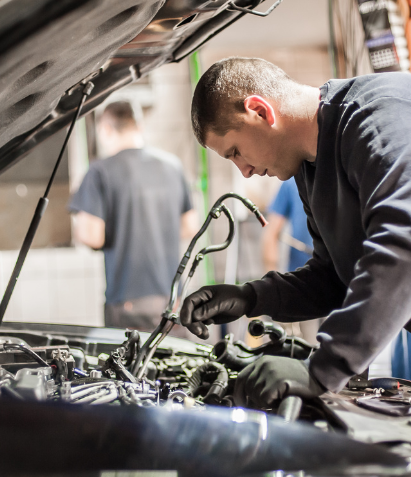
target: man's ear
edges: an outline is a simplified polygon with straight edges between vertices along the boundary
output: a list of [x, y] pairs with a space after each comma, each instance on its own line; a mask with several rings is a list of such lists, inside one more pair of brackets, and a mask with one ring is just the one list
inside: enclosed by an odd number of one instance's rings
[[258, 95], [252, 95], [245, 98], [244, 103], [244, 107], [247, 113], [255, 113], [262, 118], [268, 122], [269, 126], [273, 126], [276, 120], [275, 116], [275, 112], [273, 106], [264, 98]]

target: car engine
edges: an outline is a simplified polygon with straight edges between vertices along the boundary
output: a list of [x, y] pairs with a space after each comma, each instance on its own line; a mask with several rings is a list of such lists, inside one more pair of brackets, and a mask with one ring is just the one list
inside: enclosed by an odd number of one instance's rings
[[[197, 407], [202, 408], [207, 404], [234, 407], [232, 392], [237, 374], [247, 365], [264, 355], [294, 356], [298, 359], [306, 359], [314, 349], [302, 339], [286, 336], [281, 326], [253, 319], [250, 323], [250, 331], [255, 336], [269, 334], [271, 341], [257, 348], [251, 348], [241, 341], [233, 341], [233, 337], [229, 335], [214, 346], [206, 345], [193, 345], [195, 351], [186, 353], [170, 348], [159, 348], [146, 366], [146, 373], [139, 379], [134, 371], [138, 354], [141, 349], [143, 334], [135, 330], [125, 330], [125, 342], [109, 350], [107, 344], [87, 342], [83, 336], [77, 339], [40, 333], [21, 332], [2, 329], [0, 333], [0, 389], [2, 397], [22, 400], [51, 401], [58, 400], [75, 404], [87, 403], [91, 405], [112, 403], [147, 407], [168, 405]], [[38, 346], [31, 346], [36, 340], [42, 343]], [[116, 329], [116, 336], [122, 332]]]

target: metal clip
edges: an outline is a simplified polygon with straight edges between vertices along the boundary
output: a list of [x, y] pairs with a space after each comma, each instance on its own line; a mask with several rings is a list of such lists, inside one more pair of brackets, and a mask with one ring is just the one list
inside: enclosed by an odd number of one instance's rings
[[359, 398], [356, 398], [355, 401], [356, 403], [360, 403], [364, 401], [373, 399], [374, 398], [380, 398], [381, 396], [385, 391], [384, 389], [380, 388], [374, 388], [373, 390], [373, 394], [365, 395]]
[[252, 14], [257, 16], [264, 17], [268, 16], [271, 12], [281, 4], [283, 0], [277, 0], [277, 2], [272, 5], [266, 12], [260, 12], [255, 10], [251, 10], [247, 8], [240, 7], [238, 6], [232, 1], [229, 2], [227, 10], [230, 11], [236, 10], [245, 13]]

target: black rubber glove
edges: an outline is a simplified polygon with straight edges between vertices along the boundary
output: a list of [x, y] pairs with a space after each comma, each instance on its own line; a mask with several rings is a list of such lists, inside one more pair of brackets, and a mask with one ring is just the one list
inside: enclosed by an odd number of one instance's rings
[[289, 395], [298, 396], [304, 398], [314, 398], [326, 392], [326, 389], [311, 375], [305, 362], [291, 358], [274, 356], [263, 356], [240, 372], [236, 381], [234, 393], [234, 401], [237, 406], [246, 406], [248, 396], [252, 403], [260, 408], [270, 408], [275, 400], [282, 399]]
[[240, 317], [247, 314], [255, 306], [256, 296], [252, 287], [248, 284], [238, 286], [221, 284], [202, 287], [197, 291], [187, 297], [184, 302], [180, 314], [181, 324], [189, 329], [194, 334], [203, 339], [206, 339], [210, 336], [206, 325], [228, 323], [236, 320]]

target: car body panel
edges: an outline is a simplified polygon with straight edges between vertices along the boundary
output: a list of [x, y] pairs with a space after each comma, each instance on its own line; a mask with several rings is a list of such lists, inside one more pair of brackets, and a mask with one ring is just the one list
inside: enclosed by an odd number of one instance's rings
[[[12, 0], [0, 7], [0, 41], [2, 48], [0, 55], [0, 173], [17, 161], [38, 144], [70, 123], [80, 99], [84, 85], [91, 78], [96, 86], [82, 109], [82, 116], [91, 111], [114, 91], [137, 80], [165, 63], [179, 61], [219, 31], [245, 14], [227, 10], [229, 6], [227, 0], [167, 0], [123, 0], [114, 2], [110, 0], [92, 0], [36, 1], [35, 5], [21, 0]], [[238, 0], [238, 5], [254, 7], [260, 1]]]

